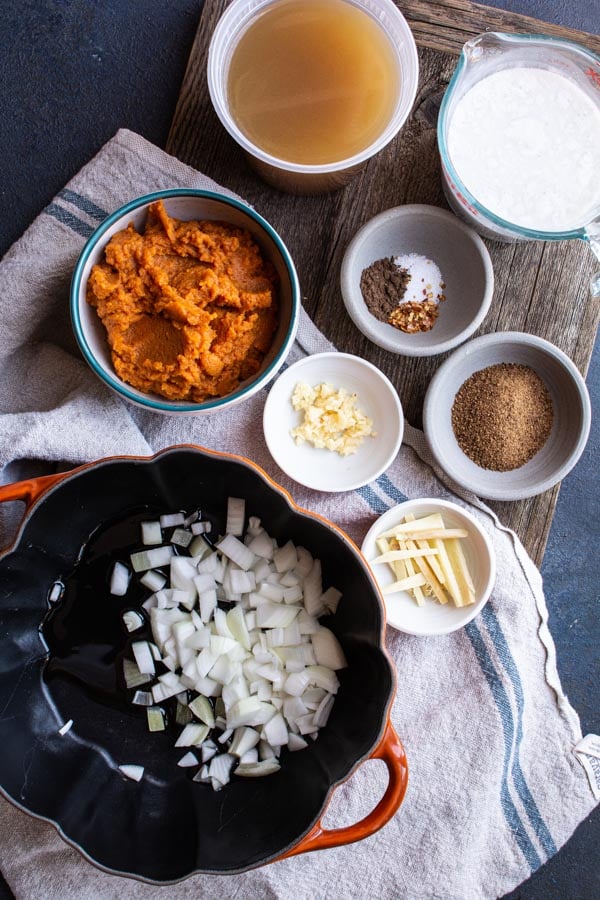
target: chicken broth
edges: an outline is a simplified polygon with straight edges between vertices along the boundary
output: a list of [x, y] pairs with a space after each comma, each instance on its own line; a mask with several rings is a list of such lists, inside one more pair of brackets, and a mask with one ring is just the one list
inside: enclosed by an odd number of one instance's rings
[[322, 165], [347, 159], [369, 147], [385, 129], [393, 114], [400, 94], [400, 71], [395, 51], [385, 31], [370, 15], [345, 0], [285, 0], [271, 6], [248, 27], [233, 52], [228, 74], [228, 96], [231, 113], [241, 131], [257, 146], [276, 158], [303, 165]]

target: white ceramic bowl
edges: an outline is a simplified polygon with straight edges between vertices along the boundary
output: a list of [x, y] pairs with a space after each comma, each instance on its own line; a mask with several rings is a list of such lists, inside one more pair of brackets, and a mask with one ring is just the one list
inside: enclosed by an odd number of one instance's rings
[[[420, 636], [445, 635], [462, 628], [479, 613], [491, 595], [496, 575], [495, 554], [490, 540], [477, 520], [466, 510], [457, 504], [439, 499], [413, 499], [400, 504], [390, 509], [376, 521], [367, 534], [361, 548], [364, 555], [369, 563], [379, 555], [375, 542], [378, 536], [403, 520], [410, 512], [417, 518], [440, 512], [446, 526], [452, 528], [464, 528], [468, 533], [468, 537], [460, 542], [475, 588], [475, 603], [465, 607], [456, 607], [450, 602], [444, 605], [429, 597], [424, 606], [418, 606], [413, 598], [406, 592], [383, 594], [388, 624], [405, 633]], [[394, 577], [388, 564], [378, 564], [371, 567], [381, 589], [394, 581]]]
[[[590, 431], [591, 411], [589, 395], [583, 378], [570, 358], [553, 344], [537, 336], [516, 332], [499, 332], [478, 337], [456, 351], [440, 366], [430, 383], [424, 400], [423, 425], [428, 444], [438, 464], [455, 482], [483, 498], [499, 500], [518, 500], [537, 495], [557, 484], [573, 468], [584, 449]], [[499, 363], [515, 363], [529, 366], [543, 379], [552, 400], [553, 420], [551, 432], [545, 444], [531, 460], [517, 469], [501, 472], [491, 471], [478, 466], [460, 449], [452, 428], [451, 413], [454, 399], [459, 388], [474, 372]]]
[[[363, 225], [347, 247], [341, 266], [341, 291], [345, 306], [356, 327], [375, 344], [391, 352], [407, 356], [431, 356], [453, 349], [473, 334], [482, 322], [489, 309], [493, 293], [494, 281], [492, 264], [488, 251], [480, 237], [453, 214], [437, 207], [425, 205], [406, 205], [385, 210]], [[407, 334], [376, 318], [369, 310], [362, 295], [360, 283], [363, 270], [379, 259], [412, 253], [424, 256], [437, 264], [445, 284], [446, 300], [440, 303], [438, 318], [430, 331], [413, 334]]]
[[[311, 355], [292, 365], [277, 379], [268, 396], [263, 415], [263, 428], [268, 448], [279, 467], [295, 481], [315, 490], [327, 492], [341, 492], [355, 489], [372, 481], [388, 468], [395, 458], [401, 446], [404, 424], [403, 412], [396, 390], [384, 374], [370, 363], [356, 356], [335, 352]], [[294, 410], [290, 399], [297, 382], [306, 382], [313, 387], [324, 382], [357, 394], [357, 407], [371, 419], [376, 436], [365, 438], [355, 453], [344, 457], [333, 451], [316, 448], [310, 444], [297, 444], [289, 432], [302, 422], [302, 413]]]
[[[75, 335], [84, 358], [101, 380], [121, 397], [145, 409], [171, 415], [196, 415], [223, 409], [249, 397], [268, 383], [283, 363], [293, 343], [297, 328], [300, 304], [300, 293], [297, 275], [290, 254], [279, 236], [265, 219], [240, 201], [209, 191], [190, 189], [174, 189], [157, 192], [137, 198], [114, 212], [100, 225], [85, 244], [74, 271], [71, 286], [71, 317]], [[271, 346], [259, 371], [230, 394], [198, 403], [169, 400], [154, 394], [145, 393], [124, 382], [116, 373], [113, 366], [105, 329], [96, 312], [86, 301], [86, 285], [92, 267], [103, 259], [104, 249], [112, 236], [132, 222], [138, 231], [144, 227], [148, 206], [161, 199], [169, 214], [181, 220], [213, 220], [226, 222], [249, 231], [265, 255], [273, 264], [279, 277], [279, 323]]]

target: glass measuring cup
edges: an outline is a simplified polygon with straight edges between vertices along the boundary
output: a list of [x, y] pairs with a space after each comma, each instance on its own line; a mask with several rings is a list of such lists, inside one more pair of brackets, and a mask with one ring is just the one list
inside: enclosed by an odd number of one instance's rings
[[[473, 38], [464, 45], [457, 67], [444, 96], [438, 121], [438, 144], [441, 158], [443, 188], [451, 208], [481, 234], [494, 240], [509, 242], [528, 240], [560, 240], [577, 238], [587, 240], [600, 261], [600, 202], [588, 212], [585, 220], [566, 230], [547, 231], [521, 226], [508, 221], [487, 208], [468, 189], [457, 172], [448, 150], [448, 130], [458, 103], [471, 88], [483, 79], [503, 69], [522, 67], [550, 70], [571, 80], [600, 110], [600, 57], [575, 43], [550, 37], [530, 34], [518, 34], [486, 33]], [[596, 290], [600, 293], [600, 278], [596, 279]], [[573, 159], [573, 166], [577, 166], [578, 159]]]

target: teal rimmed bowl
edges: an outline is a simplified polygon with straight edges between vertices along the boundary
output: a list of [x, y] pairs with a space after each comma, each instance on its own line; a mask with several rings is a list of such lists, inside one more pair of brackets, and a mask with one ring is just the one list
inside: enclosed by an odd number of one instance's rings
[[[84, 358], [96, 375], [122, 398], [145, 409], [164, 414], [179, 415], [205, 414], [229, 407], [251, 396], [267, 384], [276, 374], [290, 351], [297, 329], [300, 306], [300, 290], [295, 266], [288, 250], [278, 234], [266, 220], [244, 203], [224, 195], [200, 189], [169, 189], [141, 196], [116, 210], [96, 229], [84, 246], [73, 273], [70, 296], [71, 318], [75, 335]], [[208, 220], [224, 222], [248, 230], [276, 269], [279, 279], [279, 323], [271, 346], [259, 371], [253, 376], [240, 384], [232, 393], [198, 403], [172, 400], [138, 390], [121, 379], [114, 369], [105, 329], [96, 312], [86, 301], [86, 285], [92, 267], [103, 259], [104, 249], [112, 236], [132, 222], [138, 231], [143, 229], [149, 205], [161, 199], [170, 216], [183, 220]]]

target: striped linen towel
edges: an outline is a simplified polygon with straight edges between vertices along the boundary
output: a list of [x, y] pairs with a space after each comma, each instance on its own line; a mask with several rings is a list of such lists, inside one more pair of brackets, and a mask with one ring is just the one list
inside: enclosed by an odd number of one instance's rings
[[[346, 530], [359, 543], [376, 517], [406, 497], [437, 496], [465, 504], [479, 520], [494, 543], [499, 573], [492, 599], [479, 616], [460, 632], [440, 638], [416, 638], [388, 629], [386, 642], [398, 670], [398, 687], [391, 718], [407, 750], [411, 783], [403, 806], [387, 826], [361, 843], [302, 856], [236, 876], [195, 876], [167, 890], [169, 898], [213, 898], [217, 893], [238, 898], [461, 898], [492, 898], [513, 889], [558, 850], [596, 803], [573, 749], [581, 737], [579, 722], [560, 686], [540, 575], [516, 537], [476, 498], [456, 491], [434, 467], [421, 433], [407, 426], [402, 451], [388, 471], [368, 486], [342, 496], [316, 493], [289, 481], [269, 457], [260, 426], [266, 390], [231, 410], [199, 418], [174, 419], [135, 409], [111, 394], [81, 360], [70, 327], [67, 298], [71, 272], [84, 241], [107, 214], [136, 196], [167, 187], [186, 186], [225, 190], [130, 132], [120, 131], [54, 200], [1, 262], [0, 311], [4, 337], [0, 345], [0, 464], [3, 482], [112, 454], [147, 454], [184, 441], [248, 455], [289, 490], [299, 504], [324, 514]], [[164, 898], [164, 889], [101, 872], [63, 842], [50, 824], [33, 819], [0, 798], [0, 867], [17, 898]], [[356, 822], [374, 806], [386, 783], [381, 763], [368, 762], [337, 790], [324, 820], [328, 827]], [[304, 313], [290, 360], [332, 348]], [[16, 520], [5, 508], [0, 519], [0, 536], [6, 544]]]

